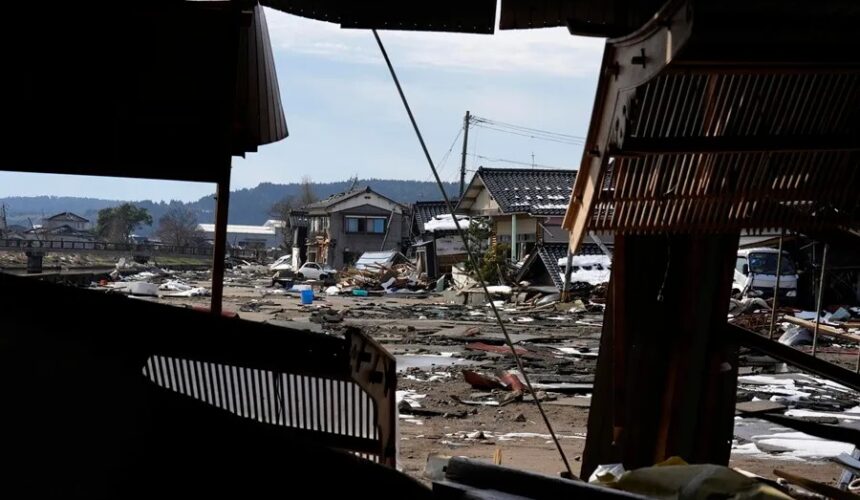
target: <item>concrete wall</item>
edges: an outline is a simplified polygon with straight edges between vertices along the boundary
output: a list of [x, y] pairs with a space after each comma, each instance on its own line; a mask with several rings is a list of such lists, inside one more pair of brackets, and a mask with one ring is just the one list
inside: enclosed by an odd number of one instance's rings
[[470, 213], [477, 215], [491, 215], [499, 213], [500, 208], [497, 202], [490, 196], [489, 192], [486, 188], [482, 188], [470, 210]]
[[[517, 232], [519, 235], [536, 234], [537, 228], [537, 220], [529, 216], [520, 214], [521, 215], [517, 215]], [[511, 235], [511, 216], [502, 216], [494, 218], [496, 225], [497, 236], [502, 235]]]

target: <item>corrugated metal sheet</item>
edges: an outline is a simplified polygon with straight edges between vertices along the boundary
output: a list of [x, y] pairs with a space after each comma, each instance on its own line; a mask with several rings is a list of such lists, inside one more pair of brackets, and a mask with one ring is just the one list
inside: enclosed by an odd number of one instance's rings
[[[650, 23], [629, 37], [608, 41], [586, 150], [564, 225], [573, 232], [572, 241], [577, 245], [588, 229], [635, 233], [679, 232], [708, 233], [784, 228], [805, 231], [860, 227], [860, 56], [845, 50], [844, 41], [851, 38], [840, 18], [856, 7], [837, 0], [806, 6], [818, 21], [832, 16], [833, 23], [803, 24], [803, 10], [791, 13], [795, 37], [786, 36], [787, 27], [767, 20], [778, 12], [767, 2], [733, 2], [727, 7], [693, 0], [671, 4]], [[737, 21], [737, 31], [724, 31], [729, 12]]]

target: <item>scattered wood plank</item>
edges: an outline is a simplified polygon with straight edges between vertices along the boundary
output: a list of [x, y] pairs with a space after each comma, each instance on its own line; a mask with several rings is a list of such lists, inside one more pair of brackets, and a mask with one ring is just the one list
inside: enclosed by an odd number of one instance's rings
[[778, 477], [784, 479], [792, 484], [799, 486], [809, 491], [837, 500], [858, 500], [860, 497], [849, 492], [815, 481], [778, 469], [774, 469], [773, 473]]
[[571, 407], [589, 408], [591, 403], [591, 397], [564, 397], [552, 401], [548, 401], [544, 404], [550, 405], [565, 406]]
[[[860, 335], [851, 334], [832, 326], [821, 323], [819, 325], [819, 334], [831, 337], [848, 342], [860, 343]], [[782, 320], [808, 329], [814, 331], [816, 322], [790, 316], [784, 316]]]
[[764, 401], [752, 401], [737, 403], [736, 408], [738, 412], [747, 413], [782, 412], [786, 410], [786, 406], [770, 401], [762, 400]]

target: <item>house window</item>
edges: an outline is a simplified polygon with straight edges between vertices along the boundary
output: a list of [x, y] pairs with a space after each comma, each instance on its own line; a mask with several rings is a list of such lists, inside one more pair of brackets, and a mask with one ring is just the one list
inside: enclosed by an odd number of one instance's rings
[[345, 216], [345, 229], [347, 233], [357, 233], [380, 234], [384, 234], [386, 227], [386, 219], [382, 217]]
[[354, 233], [363, 232], [364, 228], [364, 224], [365, 220], [363, 218], [351, 217], [346, 217], [346, 231], [349, 233]]
[[370, 222], [369, 227], [370, 225], [368, 232], [381, 234], [385, 232], [385, 219], [379, 218], [374, 218], [367, 221]]

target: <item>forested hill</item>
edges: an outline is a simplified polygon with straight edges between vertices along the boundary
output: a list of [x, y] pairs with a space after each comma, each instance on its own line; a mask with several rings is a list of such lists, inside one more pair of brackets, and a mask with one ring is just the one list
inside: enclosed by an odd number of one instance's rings
[[[150, 200], [116, 200], [76, 197], [37, 196], [0, 198], [0, 203], [6, 206], [8, 223], [25, 225], [40, 223], [42, 217], [66, 211], [74, 212], [95, 222], [98, 210], [128, 201], [148, 210], [156, 221], [174, 205], [183, 205], [196, 212], [199, 222], [214, 222], [214, 196], [207, 196], [192, 202], [154, 202]], [[270, 210], [274, 204], [288, 197], [298, 197], [301, 187], [300, 183], [281, 184], [263, 183], [253, 188], [236, 190], [231, 193], [229, 222], [233, 224], [261, 224], [271, 217]], [[407, 205], [417, 201], [437, 200], [442, 198], [434, 182], [422, 181], [379, 179], [358, 180], [356, 186], [368, 186], [383, 195]], [[320, 199], [348, 189], [353, 181], [313, 183], [314, 194]], [[454, 183], [447, 183], [445, 187], [449, 195], [456, 196], [458, 186]], [[142, 228], [138, 233], [149, 234], [154, 228]]]

